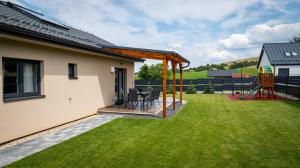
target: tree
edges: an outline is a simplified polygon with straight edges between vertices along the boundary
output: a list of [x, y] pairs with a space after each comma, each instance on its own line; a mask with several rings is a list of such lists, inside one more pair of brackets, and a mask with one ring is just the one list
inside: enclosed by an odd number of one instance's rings
[[[150, 78], [153, 80], [161, 80], [162, 78], [162, 64], [154, 64], [156, 65], [151, 65], [149, 68]], [[167, 79], [170, 79], [171, 72], [169, 69], [167, 72]]]
[[[138, 73], [139, 78], [145, 80], [161, 80], [162, 78], [162, 64], [154, 64], [150, 66], [149, 66], [146, 64], [144, 64], [140, 69], [140, 71]], [[170, 79], [172, 73], [171, 70], [168, 70], [167, 73], [167, 79]]]
[[144, 64], [140, 69], [139, 73], [138, 71], [138, 76], [142, 79], [147, 80], [151, 79], [149, 68], [150, 67], [146, 64]]
[[296, 43], [300, 43], [300, 35], [296, 35], [298, 36], [294, 36], [291, 41], [291, 42]]

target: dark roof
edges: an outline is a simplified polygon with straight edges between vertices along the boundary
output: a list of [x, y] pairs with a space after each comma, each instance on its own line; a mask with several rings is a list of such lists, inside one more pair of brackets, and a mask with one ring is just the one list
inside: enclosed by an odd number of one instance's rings
[[[300, 43], [264, 43], [262, 49], [258, 63], [257, 68], [259, 65], [264, 52], [266, 52], [266, 54], [272, 66], [273, 65], [300, 65]], [[296, 52], [298, 55], [293, 57], [292, 52]], [[287, 52], [291, 54], [291, 56], [286, 56], [285, 53]]]
[[20, 6], [9, 2], [0, 1], [0, 33], [6, 33], [22, 35], [33, 37], [49, 41], [56, 42], [70, 46], [77, 47], [81, 48], [95, 51], [109, 54], [115, 56], [122, 57], [139, 61], [144, 61], [141, 59], [136, 59], [132, 57], [107, 52], [102, 50], [102, 45], [109, 46], [115, 45], [90, 33], [68, 26], [59, 23], [45, 18], [43, 15]]
[[237, 70], [208, 70], [208, 77], [231, 77], [232, 75], [232, 74], [240, 72]]

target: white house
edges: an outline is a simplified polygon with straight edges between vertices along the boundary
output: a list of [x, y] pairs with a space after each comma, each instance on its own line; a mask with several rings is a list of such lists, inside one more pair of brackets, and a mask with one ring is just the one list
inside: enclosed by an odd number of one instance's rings
[[300, 76], [300, 43], [264, 43], [261, 52], [258, 63], [257, 68], [261, 66], [269, 65], [273, 66], [275, 73], [276, 76]]

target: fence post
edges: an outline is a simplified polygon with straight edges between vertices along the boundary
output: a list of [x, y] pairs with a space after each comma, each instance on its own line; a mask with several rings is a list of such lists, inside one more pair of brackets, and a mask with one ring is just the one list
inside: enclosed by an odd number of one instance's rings
[[286, 97], [288, 93], [288, 86], [289, 76], [287, 76], [286, 79], [286, 89], [285, 87]]

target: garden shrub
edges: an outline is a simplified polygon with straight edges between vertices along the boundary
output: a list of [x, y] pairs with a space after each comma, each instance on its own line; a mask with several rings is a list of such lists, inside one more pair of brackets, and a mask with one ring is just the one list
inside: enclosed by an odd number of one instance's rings
[[205, 88], [204, 92], [202, 93], [207, 94], [214, 94], [215, 91], [213, 86], [210, 80], [209, 82]]
[[186, 94], [196, 94], [197, 93], [197, 89], [195, 85], [191, 82], [188, 87], [186, 91]]
[[[167, 85], [167, 94], [172, 94], [172, 85]], [[175, 95], [177, 93], [175, 90]]]

